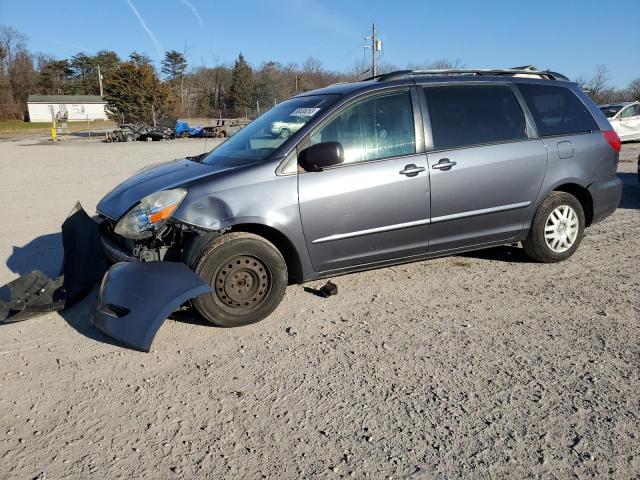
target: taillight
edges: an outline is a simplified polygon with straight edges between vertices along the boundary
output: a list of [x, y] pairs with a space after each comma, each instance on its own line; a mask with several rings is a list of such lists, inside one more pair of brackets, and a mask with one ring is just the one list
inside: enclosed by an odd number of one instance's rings
[[617, 133], [613, 130], [603, 131], [603, 135], [606, 140], [609, 144], [611, 148], [617, 152], [620, 152], [621, 148], [621, 141]]

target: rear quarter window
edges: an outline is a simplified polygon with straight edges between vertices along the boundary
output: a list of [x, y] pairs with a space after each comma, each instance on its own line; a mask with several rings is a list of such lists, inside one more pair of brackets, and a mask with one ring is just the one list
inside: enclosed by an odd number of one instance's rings
[[600, 130], [596, 122], [586, 106], [570, 89], [560, 86], [532, 84], [518, 84], [518, 88], [521, 92], [533, 116], [540, 136], [564, 135], [596, 131]]
[[432, 86], [424, 88], [430, 117], [435, 150], [458, 148], [467, 146], [524, 140], [527, 139], [526, 123], [524, 114], [510, 87], [499, 85], [459, 85], [455, 86]]

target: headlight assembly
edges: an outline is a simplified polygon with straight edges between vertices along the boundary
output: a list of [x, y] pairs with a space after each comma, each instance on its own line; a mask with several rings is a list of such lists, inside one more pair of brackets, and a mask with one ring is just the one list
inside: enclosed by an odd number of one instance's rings
[[144, 238], [150, 236], [153, 230], [164, 224], [171, 216], [180, 204], [187, 194], [186, 190], [178, 188], [178, 189], [159, 191], [145, 197], [119, 220], [115, 228], [115, 233], [130, 239], [135, 239]]

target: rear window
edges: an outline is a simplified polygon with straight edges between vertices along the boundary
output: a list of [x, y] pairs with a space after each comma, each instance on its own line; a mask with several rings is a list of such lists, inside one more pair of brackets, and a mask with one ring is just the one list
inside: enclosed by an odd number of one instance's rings
[[517, 84], [534, 118], [540, 136], [562, 135], [598, 131], [599, 127], [583, 102], [568, 88], [550, 85], [528, 84]]
[[615, 116], [622, 108], [624, 106], [620, 105], [613, 105], [611, 106], [606, 106], [600, 107], [600, 109], [604, 114], [607, 118], [611, 118]]
[[527, 139], [525, 116], [510, 87], [499, 85], [466, 85], [457, 86], [425, 87], [424, 90], [427, 100], [435, 150], [446, 149], [475, 145]]

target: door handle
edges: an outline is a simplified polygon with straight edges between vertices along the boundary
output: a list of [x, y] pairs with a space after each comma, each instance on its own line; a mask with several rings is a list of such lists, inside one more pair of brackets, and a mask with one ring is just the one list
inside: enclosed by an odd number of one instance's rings
[[399, 172], [400, 174], [405, 175], [409, 177], [413, 177], [419, 174], [420, 173], [425, 171], [425, 167], [418, 167], [417, 165], [413, 164], [409, 164], [404, 167], [404, 169]]
[[437, 164], [433, 164], [431, 168], [436, 169], [447, 171], [457, 164], [458, 163], [447, 158], [442, 158]]

